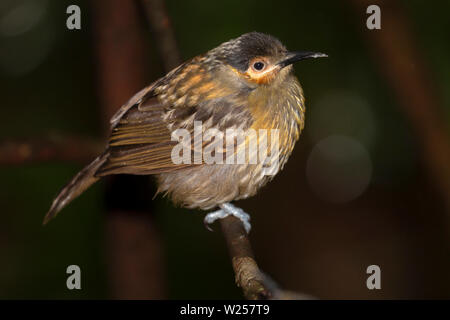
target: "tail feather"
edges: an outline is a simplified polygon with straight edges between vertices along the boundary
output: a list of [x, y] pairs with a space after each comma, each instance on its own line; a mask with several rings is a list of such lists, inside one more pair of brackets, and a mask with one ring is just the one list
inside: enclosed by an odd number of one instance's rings
[[109, 157], [109, 153], [106, 152], [99, 156], [76, 175], [72, 179], [59, 193], [57, 197], [54, 200], [51, 206], [44, 219], [43, 224], [46, 224], [54, 217], [68, 204], [82, 193], [100, 178], [95, 176], [97, 171], [104, 163]]

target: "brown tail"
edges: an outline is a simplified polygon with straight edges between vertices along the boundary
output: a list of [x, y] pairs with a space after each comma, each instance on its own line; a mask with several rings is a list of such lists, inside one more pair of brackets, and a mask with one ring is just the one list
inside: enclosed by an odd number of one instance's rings
[[60, 191], [58, 195], [54, 200], [49, 211], [47, 213], [42, 224], [46, 224], [54, 217], [68, 204], [82, 193], [89, 187], [100, 179], [94, 175], [97, 171], [109, 157], [109, 153], [106, 152], [99, 156], [93, 161], [83, 169]]

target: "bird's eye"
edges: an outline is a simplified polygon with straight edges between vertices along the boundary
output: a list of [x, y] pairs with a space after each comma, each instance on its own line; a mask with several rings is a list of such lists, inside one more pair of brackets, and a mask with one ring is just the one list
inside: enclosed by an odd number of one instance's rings
[[260, 71], [264, 69], [265, 65], [263, 62], [259, 61], [258, 61], [253, 64], [253, 68], [258, 71]]

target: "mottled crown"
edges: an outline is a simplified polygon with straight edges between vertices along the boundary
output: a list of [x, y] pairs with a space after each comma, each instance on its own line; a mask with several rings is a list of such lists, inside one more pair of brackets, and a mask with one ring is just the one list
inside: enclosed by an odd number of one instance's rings
[[270, 35], [257, 32], [252, 32], [241, 35], [237, 38], [224, 43], [207, 53], [208, 60], [218, 60], [224, 63], [226, 63], [239, 70], [244, 71], [248, 69], [249, 63], [253, 58], [260, 56], [279, 56], [287, 51], [284, 45], [276, 38]]

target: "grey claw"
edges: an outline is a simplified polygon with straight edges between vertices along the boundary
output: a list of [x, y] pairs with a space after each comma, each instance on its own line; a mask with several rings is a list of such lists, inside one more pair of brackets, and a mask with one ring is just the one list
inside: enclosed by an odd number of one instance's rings
[[212, 232], [215, 231], [209, 226], [217, 220], [225, 217], [229, 214], [224, 211], [224, 210], [221, 209], [216, 211], [208, 213], [205, 217], [204, 220], [204, 224], [206, 228], [207, 229]]
[[204, 222], [204, 225], [207, 230], [211, 232], [214, 232], [214, 230], [210, 227], [210, 223], [206, 221], [206, 217], [203, 222]]

